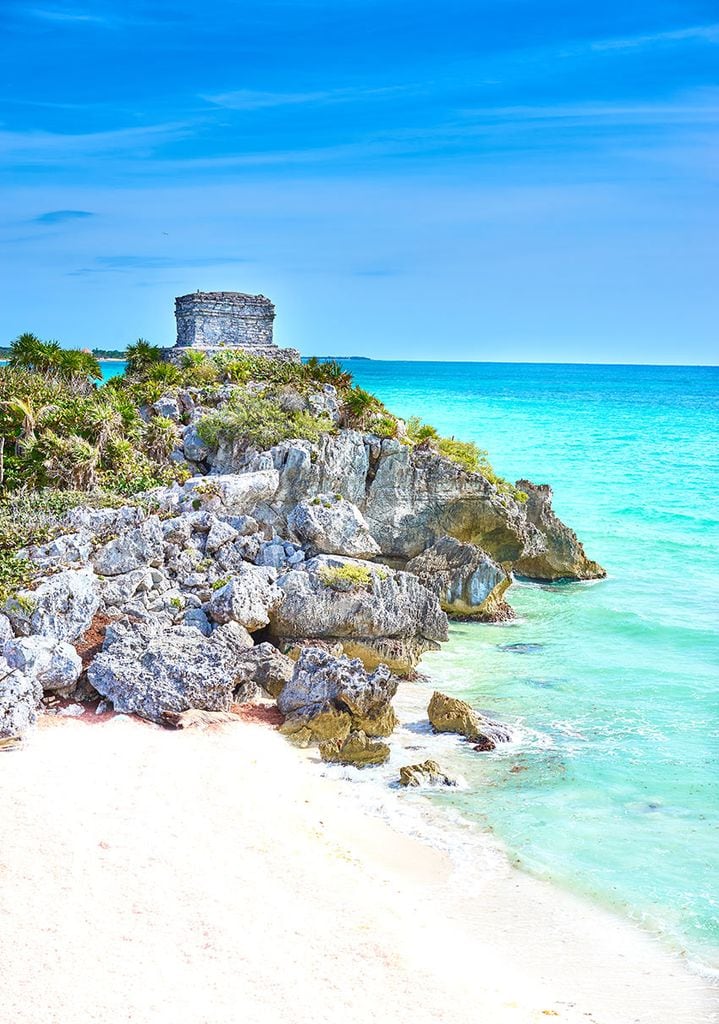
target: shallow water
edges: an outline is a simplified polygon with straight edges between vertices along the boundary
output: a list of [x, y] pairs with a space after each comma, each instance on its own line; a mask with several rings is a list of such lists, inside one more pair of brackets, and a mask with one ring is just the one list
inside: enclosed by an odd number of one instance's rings
[[357, 383], [377, 393], [397, 414], [417, 414], [446, 433], [473, 440], [489, 450], [495, 469], [512, 480], [522, 476], [554, 486], [556, 511], [577, 530], [590, 556], [606, 566], [610, 578], [599, 583], [544, 586], [515, 584], [508, 594], [519, 621], [498, 626], [463, 624], [452, 627], [450, 643], [422, 663], [434, 683], [521, 727], [521, 743], [481, 756], [457, 744], [447, 754], [471, 785], [466, 791], [445, 791], [434, 798], [493, 828], [518, 864], [617, 906], [707, 964], [719, 967], [719, 794], [717, 764], [719, 752], [719, 518], [719, 368], [351, 362]]

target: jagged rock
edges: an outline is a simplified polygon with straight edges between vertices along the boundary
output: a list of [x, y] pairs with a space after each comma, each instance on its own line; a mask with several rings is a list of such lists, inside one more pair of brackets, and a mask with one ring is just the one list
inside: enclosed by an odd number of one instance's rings
[[10, 620], [4, 613], [0, 612], [0, 650], [2, 649], [7, 641], [14, 638], [14, 634]]
[[189, 543], [192, 531], [193, 519], [192, 515], [176, 515], [162, 521], [161, 525], [163, 536], [165, 542], [178, 545], [182, 548]]
[[68, 511], [63, 518], [63, 522], [69, 527], [72, 532], [86, 532], [98, 542], [120, 534], [126, 530], [140, 525], [147, 514], [140, 508], [135, 506], [124, 506], [120, 508], [89, 508], [81, 507]]
[[184, 613], [182, 621], [184, 625], [198, 629], [203, 635], [208, 636], [212, 633], [212, 626], [204, 611], [200, 608], [191, 608]]
[[42, 688], [38, 680], [10, 666], [4, 657], [0, 657], [0, 741], [20, 738], [36, 721], [37, 713], [42, 697]]
[[159, 517], [151, 516], [137, 528], [130, 529], [108, 542], [96, 551], [92, 559], [95, 570], [101, 576], [114, 576], [130, 572], [135, 569], [163, 565], [164, 556], [163, 535]]
[[210, 454], [210, 450], [207, 444], [202, 440], [195, 424], [191, 424], [186, 430], [182, 439], [182, 445], [184, 454], [187, 459], [193, 462], [204, 462]]
[[457, 779], [443, 772], [434, 760], [429, 759], [422, 763], [400, 767], [400, 785], [407, 787], [419, 787], [424, 785], [437, 786], [457, 786]]
[[237, 689], [244, 685], [235, 667], [235, 657], [229, 647], [215, 641], [214, 635], [207, 639], [195, 628], [181, 626], [159, 629], [153, 623], [112, 623], [107, 629], [103, 650], [88, 667], [88, 681], [103, 696], [110, 699], [116, 711], [135, 714], [161, 724], [165, 711], [181, 712], [193, 708], [214, 711], [228, 711], [236, 701]]
[[250, 631], [258, 629], [268, 624], [270, 614], [282, 603], [284, 596], [283, 592], [274, 582], [275, 574], [272, 569], [245, 565], [241, 571], [222, 587], [214, 592], [206, 610], [209, 617], [217, 623], [236, 621]]
[[323, 384], [321, 391], [315, 392], [308, 395], [307, 400], [310, 411], [316, 416], [326, 416], [335, 424], [339, 423], [341, 416], [340, 406], [337, 397], [337, 390], [333, 385], [327, 384]]
[[508, 742], [512, 737], [511, 731], [508, 727], [487, 718], [472, 709], [470, 705], [460, 699], [450, 697], [435, 690], [428, 706], [428, 716], [431, 724], [436, 731], [458, 733], [476, 745], [474, 749], [491, 750], [500, 742]]
[[82, 671], [82, 662], [74, 647], [63, 641], [58, 641], [53, 637], [31, 636], [9, 640], [5, 645], [3, 651], [4, 659], [11, 668], [37, 680], [44, 692], [63, 691], [67, 693], [72, 691]]
[[265, 642], [251, 648], [239, 654], [235, 663], [239, 674], [248, 681], [260, 686], [271, 696], [277, 698], [292, 676], [294, 668], [294, 662], [271, 644]]
[[217, 646], [222, 648], [236, 660], [240, 656], [253, 647], [253, 640], [247, 629], [235, 620], [215, 627], [211, 634], [213, 643]]
[[272, 567], [278, 569], [284, 568], [288, 561], [288, 557], [283, 544], [281, 540], [275, 540], [262, 543], [254, 560], [257, 565]]
[[176, 423], [180, 422], [181, 414], [181, 409], [177, 398], [171, 393], [167, 393], [155, 402], [152, 406], [153, 411], [158, 415], [169, 419]]
[[560, 579], [592, 579], [606, 577], [606, 572], [597, 562], [587, 559], [584, 550], [575, 533], [558, 518], [551, 507], [552, 489], [547, 485], [535, 485], [526, 480], [518, 480], [516, 486], [528, 495], [525, 508], [528, 521], [534, 525], [541, 534], [545, 542], [542, 550], [524, 553], [515, 563], [516, 573], [535, 579], [555, 580]]
[[268, 502], [274, 497], [280, 478], [275, 470], [268, 469], [263, 471], [238, 474], [205, 476], [192, 478], [183, 485], [183, 501], [193, 507], [218, 512], [222, 511], [237, 514], [251, 513], [255, 507], [263, 502]]
[[152, 574], [149, 568], [140, 568], [115, 576], [102, 577], [100, 581], [100, 589], [102, 601], [107, 608], [113, 607], [122, 608], [137, 594], [146, 593], [152, 590], [153, 586]]
[[212, 517], [206, 540], [206, 551], [207, 555], [215, 554], [221, 547], [235, 540], [238, 536], [238, 532], [230, 524], [215, 517]]
[[447, 613], [459, 616], [476, 618], [486, 621], [502, 621], [513, 617], [513, 611], [503, 599], [503, 595], [511, 583], [511, 576], [481, 549], [472, 544], [462, 543], [450, 537], [443, 537], [434, 545], [407, 563], [406, 570], [418, 576], [423, 585], [437, 594], [442, 607]]
[[361, 661], [334, 656], [322, 649], [308, 647], [303, 650], [293, 669], [291, 677], [278, 695], [278, 708], [287, 718], [281, 730], [299, 744], [330, 739], [345, 740], [351, 729], [359, 730], [367, 723], [371, 735], [389, 735], [398, 721], [390, 704], [398, 686], [386, 666], [381, 665], [370, 675], [364, 670]]
[[74, 567], [85, 565], [88, 561], [92, 548], [92, 536], [85, 530], [76, 533], [59, 536], [43, 545], [34, 545], [18, 551], [19, 557], [24, 557], [33, 562], [36, 566], [41, 568], [53, 566]]
[[380, 741], [372, 740], [363, 731], [352, 731], [344, 741], [332, 740], [321, 743], [319, 749], [321, 757], [325, 762], [345, 764], [360, 767], [385, 763], [389, 759], [390, 749], [388, 745]]
[[24, 636], [33, 635], [52, 636], [60, 640], [73, 641], [86, 632], [100, 604], [99, 581], [89, 566], [79, 570], [65, 570], [41, 582], [35, 590], [23, 590], [7, 601], [4, 609], [16, 634]]
[[357, 507], [337, 494], [325, 493], [297, 504], [288, 517], [288, 525], [302, 542], [310, 545], [314, 552], [350, 556], [363, 558], [381, 553], [379, 546], [370, 534], [366, 521]]
[[[415, 576], [402, 572], [396, 572], [374, 564], [340, 557], [320, 556], [306, 563], [306, 569], [288, 571], [277, 580], [285, 595], [284, 601], [271, 613], [270, 620], [272, 635], [285, 641], [313, 636], [329, 642], [342, 642], [346, 652], [361, 658], [367, 668], [372, 668], [384, 661], [399, 674], [411, 673], [424, 651], [438, 649], [439, 642], [447, 639], [447, 620], [435, 595], [422, 586]], [[347, 567], [358, 570], [367, 583], [353, 585], [335, 572]]]

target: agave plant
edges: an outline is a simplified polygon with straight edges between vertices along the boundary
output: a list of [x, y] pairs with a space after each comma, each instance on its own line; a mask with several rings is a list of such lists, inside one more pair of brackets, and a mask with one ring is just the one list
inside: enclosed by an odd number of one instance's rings
[[20, 454], [31, 446], [36, 439], [36, 431], [41, 422], [49, 416], [57, 407], [53, 405], [35, 406], [30, 396], [23, 398], [16, 396], [0, 402], [1, 405], [9, 409], [16, 417], [20, 419], [19, 434], [16, 444], [16, 453]]
[[127, 365], [126, 370], [127, 374], [136, 375], [146, 372], [149, 367], [161, 360], [162, 354], [160, 347], [153, 345], [143, 338], [139, 338], [137, 342], [127, 347], [126, 351]]
[[379, 409], [379, 403], [375, 396], [359, 386], [354, 386], [347, 393], [344, 398], [345, 407], [351, 418], [357, 425], [361, 429], [365, 429], [367, 418], [369, 414]]
[[43, 465], [48, 479], [58, 486], [74, 490], [92, 491], [97, 485], [97, 471], [100, 460], [100, 451], [88, 441], [75, 433], [64, 438], [49, 430], [43, 434], [42, 447], [46, 456]]

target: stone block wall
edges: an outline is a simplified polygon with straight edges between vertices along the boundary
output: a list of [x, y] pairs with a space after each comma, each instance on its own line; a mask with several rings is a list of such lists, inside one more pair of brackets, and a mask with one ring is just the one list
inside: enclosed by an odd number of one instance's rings
[[239, 346], [246, 348], [273, 346], [273, 323], [275, 315], [275, 305], [265, 296], [230, 292], [197, 292], [175, 298], [175, 311], [177, 326], [177, 346], [184, 348], [213, 348], [229, 346]]

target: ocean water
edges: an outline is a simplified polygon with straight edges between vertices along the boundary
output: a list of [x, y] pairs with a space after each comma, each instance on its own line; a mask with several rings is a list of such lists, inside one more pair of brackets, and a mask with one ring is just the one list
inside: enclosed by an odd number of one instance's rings
[[[512, 481], [522, 476], [553, 485], [555, 511], [576, 530], [590, 555], [606, 567], [610, 578], [593, 584], [513, 585], [508, 596], [519, 618], [506, 625], [456, 624], [442, 652], [426, 656], [421, 667], [433, 686], [455, 694], [517, 726], [518, 741], [491, 754], [477, 754], [461, 743], [442, 736], [436, 757], [467, 780], [466, 788], [433, 793], [430, 798], [494, 833], [518, 866], [619, 909], [706, 966], [719, 970], [719, 368], [379, 362], [348, 361], [357, 382], [380, 396], [397, 415], [418, 415], [445, 433], [472, 440], [488, 450], [495, 469]], [[424, 697], [419, 686], [414, 701], [419, 720]], [[122, 372], [123, 364], [105, 364], [107, 375]]]
[[445, 433], [475, 441], [488, 450], [496, 470], [513, 481], [521, 476], [553, 485], [555, 510], [577, 531], [588, 553], [607, 568], [609, 579], [591, 584], [513, 585], [508, 595], [519, 619], [504, 625], [456, 624], [443, 651], [426, 656], [421, 667], [434, 684], [519, 727], [519, 742], [484, 756], [457, 742], [451, 754], [470, 786], [460, 792], [446, 791], [433, 797], [493, 831], [518, 865], [620, 909], [707, 966], [719, 967], [719, 368], [372, 362], [348, 362], [358, 383], [378, 394], [397, 415], [418, 415]]

